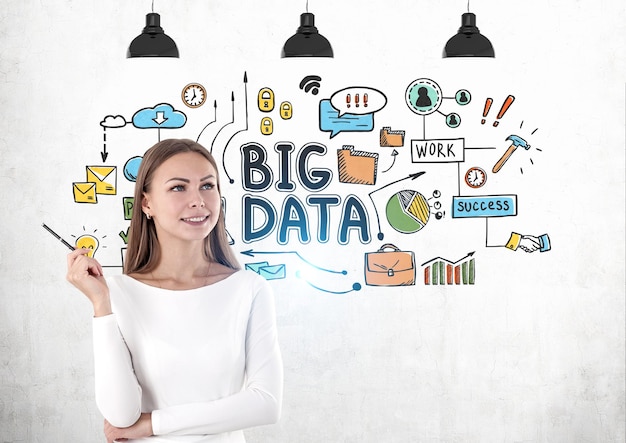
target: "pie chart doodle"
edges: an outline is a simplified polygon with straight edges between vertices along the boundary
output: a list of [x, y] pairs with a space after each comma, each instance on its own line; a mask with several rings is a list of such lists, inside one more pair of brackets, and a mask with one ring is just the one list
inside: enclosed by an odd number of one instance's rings
[[398, 232], [408, 234], [417, 232], [424, 228], [429, 220], [430, 212], [430, 208], [427, 200], [423, 195], [416, 191], [412, 190], [402, 190], [393, 195], [388, 201], [386, 207], [386, 216], [390, 225]]

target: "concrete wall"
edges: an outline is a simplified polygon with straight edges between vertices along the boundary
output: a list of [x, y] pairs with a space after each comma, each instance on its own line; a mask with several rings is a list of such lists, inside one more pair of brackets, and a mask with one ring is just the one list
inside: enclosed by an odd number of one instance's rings
[[[305, 1], [155, 1], [165, 31], [176, 40], [182, 57], [176, 60], [125, 59], [127, 46], [143, 27], [150, 1], [5, 1], [0, 12], [0, 185], [2, 192], [0, 259], [0, 442], [102, 441], [102, 419], [94, 404], [89, 302], [64, 280], [66, 248], [41, 227], [43, 222], [71, 244], [86, 234], [99, 242], [96, 256], [110, 273], [121, 272], [134, 159], [161, 138], [194, 138], [213, 150], [221, 169], [227, 226], [240, 260], [272, 278], [285, 366], [284, 413], [279, 424], [248, 431], [250, 442], [625, 442], [624, 376], [624, 126], [626, 10], [621, 2], [567, 1], [471, 2], [480, 29], [495, 45], [496, 59], [441, 59], [442, 46], [459, 29], [466, 2], [350, 1], [310, 1], [318, 28], [333, 44], [335, 59], [280, 59], [281, 45], [296, 30]], [[389, 279], [367, 272], [367, 263], [389, 265], [407, 259], [408, 280]], [[180, 97], [184, 87], [196, 81], [207, 89], [207, 102], [198, 108], [187, 107]], [[92, 193], [97, 203], [74, 191], [75, 186], [101, 180], [115, 188]], [[497, 174], [491, 169], [511, 144], [513, 134], [531, 146], [518, 148]], [[432, 106], [415, 107], [407, 92], [424, 85], [431, 91]], [[544, 248], [530, 253], [506, 248], [514, 233]], [[264, 113], [256, 99], [264, 87], [273, 91], [277, 109]], [[399, 146], [381, 146], [380, 133], [385, 126], [404, 135]], [[486, 171], [487, 183], [473, 189], [464, 176], [474, 166]], [[349, 92], [360, 127], [337, 115]], [[422, 212], [412, 218], [399, 196], [423, 203]], [[320, 76], [318, 94], [299, 88], [308, 75]], [[472, 204], [487, 200], [512, 206], [480, 212]], [[371, 112], [357, 111], [354, 99], [367, 93]], [[282, 119], [279, 108], [283, 100], [292, 103], [292, 119]], [[270, 116], [273, 134], [263, 134], [261, 122]], [[159, 111], [171, 123], [149, 123]], [[337, 160], [345, 146], [353, 146], [352, 156]], [[310, 184], [323, 171], [330, 172], [326, 182]], [[498, 114], [509, 95], [514, 101], [499, 119]], [[386, 252], [376, 253], [387, 242], [401, 253]], [[267, 158], [256, 164], [250, 150]]]

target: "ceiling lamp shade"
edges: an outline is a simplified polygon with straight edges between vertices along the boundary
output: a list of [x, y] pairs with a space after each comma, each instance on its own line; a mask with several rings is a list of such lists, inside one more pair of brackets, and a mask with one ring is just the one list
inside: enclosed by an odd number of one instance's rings
[[300, 19], [300, 26], [295, 34], [287, 40], [282, 50], [281, 58], [296, 57], [334, 57], [333, 50], [330, 43], [325, 37], [320, 34], [314, 24], [314, 14], [306, 12], [301, 14]]
[[160, 14], [152, 12], [146, 15], [146, 25], [143, 29], [141, 34], [132, 41], [127, 51], [127, 58], [146, 57], [170, 57], [179, 58], [179, 52], [175, 42], [172, 38], [165, 34], [163, 29], [160, 25]]
[[462, 24], [458, 31], [458, 33], [448, 40], [443, 51], [443, 58], [452, 57], [495, 57], [495, 53], [492, 45], [488, 38], [481, 34], [479, 30], [476, 26], [476, 15], [472, 13], [468, 12], [462, 15]]

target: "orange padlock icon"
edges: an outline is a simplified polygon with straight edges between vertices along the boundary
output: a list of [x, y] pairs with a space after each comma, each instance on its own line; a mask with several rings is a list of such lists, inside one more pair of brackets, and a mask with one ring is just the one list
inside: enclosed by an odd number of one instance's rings
[[269, 88], [261, 88], [258, 94], [258, 107], [260, 111], [265, 112], [271, 112], [274, 108], [275, 104], [274, 103], [274, 95], [273, 91]]
[[280, 114], [282, 119], [287, 120], [291, 118], [292, 117], [293, 109], [291, 103], [287, 101], [285, 101], [281, 103], [280, 108]]
[[266, 117], [261, 120], [260, 130], [261, 128], [261, 133], [265, 135], [269, 135], [273, 133], [273, 122], [271, 118], [270, 117]]

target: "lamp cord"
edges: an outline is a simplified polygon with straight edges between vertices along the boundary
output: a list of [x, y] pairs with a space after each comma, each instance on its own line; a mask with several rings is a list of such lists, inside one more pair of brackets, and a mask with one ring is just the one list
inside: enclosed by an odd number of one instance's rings
[[468, 0], [467, 5], [467, 10], [469, 14], [470, 11], [470, 0]]
[[154, 0], [152, 0], [152, 11], [154, 14]]
[[308, 5], [308, 0], [306, 2], [306, 12], [308, 13], [309, 12]]

